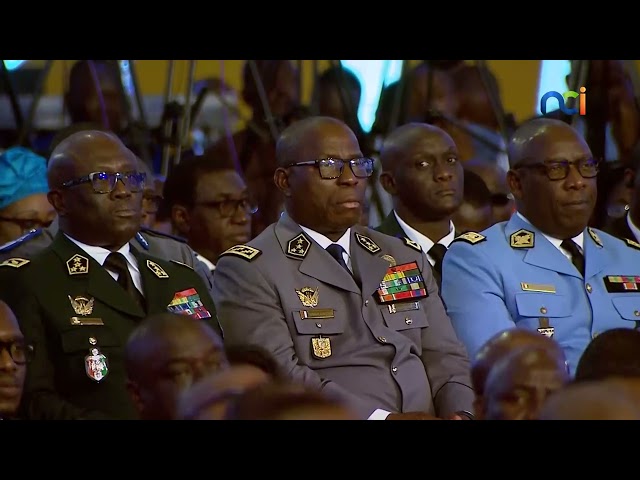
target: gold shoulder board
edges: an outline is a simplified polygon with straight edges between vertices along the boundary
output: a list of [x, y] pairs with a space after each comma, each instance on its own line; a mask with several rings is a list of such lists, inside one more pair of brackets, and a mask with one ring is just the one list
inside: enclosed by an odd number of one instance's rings
[[486, 240], [486, 237], [476, 232], [467, 232], [460, 235], [453, 240], [457, 241], [461, 240], [471, 244], [476, 244]]
[[30, 260], [16, 257], [17, 258], [10, 258], [0, 263], [0, 266], [6, 266], [16, 268], [21, 268], [21, 267], [30, 263]]
[[220, 257], [228, 255], [232, 255], [240, 257], [248, 261], [252, 261], [260, 255], [263, 254], [261, 250], [245, 245], [237, 245], [232, 247], [221, 254]]
[[640, 243], [638, 243], [632, 240], [628, 239], [624, 239], [628, 246], [640, 250]]

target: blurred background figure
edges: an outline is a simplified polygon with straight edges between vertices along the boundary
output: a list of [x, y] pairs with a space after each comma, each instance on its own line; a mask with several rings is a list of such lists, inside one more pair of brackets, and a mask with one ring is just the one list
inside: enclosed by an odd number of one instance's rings
[[14, 147], [8, 149], [0, 154], [0, 244], [5, 244], [20, 237], [34, 229], [47, 227], [56, 218], [56, 212], [47, 199], [47, 193], [49, 189], [46, 174], [47, 166], [44, 158], [23, 147]]
[[177, 404], [181, 393], [205, 376], [228, 368], [222, 340], [210, 326], [201, 320], [182, 315], [163, 313], [146, 318], [132, 333], [125, 348], [125, 367], [127, 375], [127, 388], [141, 420], [168, 420], [176, 418]]
[[620, 328], [603, 331], [591, 341], [580, 358], [576, 371], [575, 382], [601, 380], [613, 378], [631, 378], [640, 379], [640, 331], [634, 329]]
[[265, 384], [250, 390], [234, 398], [227, 407], [226, 420], [358, 420], [357, 416], [344, 405], [337, 401], [326, 397], [322, 393], [291, 384]]
[[0, 420], [19, 418], [19, 408], [22, 396], [27, 367], [31, 354], [31, 346], [26, 343], [15, 316], [6, 303], [0, 301]]
[[591, 381], [577, 383], [569, 385], [549, 396], [537, 416], [537, 420], [640, 420], [640, 410], [637, 399], [633, 398], [625, 388], [613, 381]]
[[463, 200], [459, 207], [452, 215], [452, 220], [458, 232], [463, 233], [471, 231], [476, 232], [480, 232], [494, 224], [492, 197], [491, 193], [480, 176], [469, 170], [465, 170], [464, 175], [464, 189]]
[[515, 350], [500, 360], [492, 369], [487, 378], [484, 393], [484, 408], [480, 418], [487, 420], [532, 420], [536, 418], [546, 399], [549, 395], [559, 390], [570, 381], [570, 377], [564, 355], [560, 352], [555, 352], [547, 348], [531, 346]]
[[481, 347], [471, 363], [471, 376], [472, 384], [475, 394], [475, 401], [474, 405], [476, 413], [481, 416], [485, 409], [484, 398], [487, 380], [495, 365], [514, 352], [532, 347], [548, 349], [554, 357], [564, 357], [561, 347], [553, 340], [539, 333], [523, 329], [514, 328], [502, 331], [493, 336]]

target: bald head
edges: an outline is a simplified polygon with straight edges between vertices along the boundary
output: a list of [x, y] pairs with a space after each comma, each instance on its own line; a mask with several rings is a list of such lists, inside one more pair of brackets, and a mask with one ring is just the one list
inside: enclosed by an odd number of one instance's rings
[[397, 161], [398, 157], [405, 154], [419, 141], [441, 137], [448, 139], [453, 145], [453, 141], [447, 132], [436, 126], [424, 123], [413, 122], [401, 126], [392, 131], [385, 139], [380, 154], [380, 160], [384, 171], [391, 171], [399, 165]]
[[559, 345], [553, 340], [539, 333], [528, 330], [516, 328], [502, 331], [495, 335], [487, 341], [477, 353], [472, 363], [471, 372], [473, 387], [477, 395], [483, 395], [487, 378], [494, 365], [514, 351], [524, 348], [531, 347], [546, 348], [558, 355], [562, 355], [564, 361], [564, 355]]
[[535, 419], [548, 396], [563, 387], [570, 379], [562, 354], [544, 347], [536, 346], [530, 346], [517, 349], [500, 359], [490, 371], [486, 381], [481, 418], [488, 420], [526, 420]]
[[596, 381], [573, 384], [568, 386], [548, 397], [537, 418], [541, 420], [640, 420], [640, 410], [634, 399], [624, 387], [614, 382], [608, 381]]
[[128, 150], [119, 137], [111, 132], [103, 130], [85, 130], [75, 132], [60, 141], [51, 154], [48, 164], [48, 180], [51, 188], [60, 188], [65, 181], [76, 175], [79, 168], [86, 162], [87, 158], [93, 156], [96, 150], [106, 146], [119, 148]]
[[355, 138], [353, 131], [343, 122], [335, 118], [323, 116], [315, 116], [306, 118], [294, 123], [285, 129], [281, 134], [276, 145], [276, 158], [278, 167], [284, 167], [292, 163], [300, 161], [315, 160], [315, 158], [302, 158], [302, 150], [305, 143], [309, 141], [311, 137], [333, 130], [341, 130], [350, 133]]
[[510, 140], [508, 147], [509, 164], [511, 168], [525, 161], [529, 160], [532, 155], [532, 147], [536, 147], [540, 148], [540, 142], [546, 142], [551, 136], [555, 139], [570, 137], [579, 137], [578, 132], [565, 122], [556, 119], [542, 118], [537, 118], [526, 122], [519, 127], [514, 133]]

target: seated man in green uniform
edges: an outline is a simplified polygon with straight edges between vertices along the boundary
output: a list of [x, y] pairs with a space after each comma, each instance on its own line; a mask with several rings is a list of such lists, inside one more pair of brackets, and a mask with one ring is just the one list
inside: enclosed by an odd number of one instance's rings
[[27, 373], [23, 403], [24, 416], [31, 419], [47, 419], [138, 418], [126, 389], [123, 350], [129, 335], [143, 317], [163, 312], [186, 314], [207, 322], [219, 333], [214, 304], [203, 281], [191, 268], [179, 262], [163, 260], [131, 246], [140, 226], [142, 197], [145, 176], [137, 170], [137, 157], [113, 133], [85, 131], [73, 134], [61, 142], [54, 151], [48, 165], [49, 201], [57, 210], [59, 230], [50, 245], [30, 260], [14, 256], [0, 264], [0, 294], [14, 311], [25, 336], [35, 347], [33, 360]]

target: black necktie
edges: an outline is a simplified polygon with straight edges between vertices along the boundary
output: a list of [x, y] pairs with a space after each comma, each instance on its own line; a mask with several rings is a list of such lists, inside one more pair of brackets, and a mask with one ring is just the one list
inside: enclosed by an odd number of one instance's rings
[[334, 243], [327, 247], [326, 249], [337, 262], [351, 275], [351, 272], [348, 267], [344, 259], [343, 254], [345, 251], [341, 245]]
[[572, 262], [574, 265], [582, 275], [584, 278], [585, 272], [585, 262], [584, 255], [580, 251], [576, 243], [571, 239], [566, 239], [561, 242], [561, 247], [568, 251], [571, 255], [572, 259]]
[[442, 244], [436, 243], [429, 249], [428, 254], [435, 262], [434, 269], [441, 277], [442, 273], [442, 264], [444, 256], [448, 249]]
[[127, 266], [127, 261], [123, 254], [116, 252], [112, 252], [107, 257], [103, 266], [107, 269], [112, 271], [118, 274], [117, 283], [121, 285], [124, 289], [140, 307], [144, 309], [145, 301], [144, 303], [144, 298], [135, 285]]

